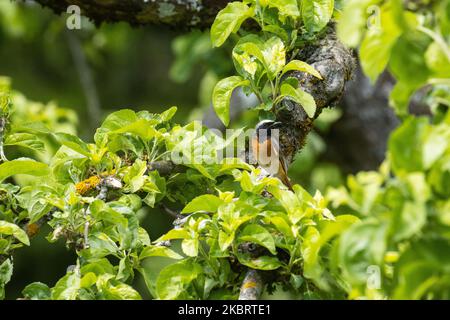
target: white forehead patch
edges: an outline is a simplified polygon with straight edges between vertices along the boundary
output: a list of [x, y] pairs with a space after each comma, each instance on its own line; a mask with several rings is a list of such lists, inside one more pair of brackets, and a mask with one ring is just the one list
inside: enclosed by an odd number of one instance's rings
[[257, 124], [256, 129], [258, 129], [265, 125], [265, 124], [274, 123], [274, 121], [272, 120], [263, 120]]

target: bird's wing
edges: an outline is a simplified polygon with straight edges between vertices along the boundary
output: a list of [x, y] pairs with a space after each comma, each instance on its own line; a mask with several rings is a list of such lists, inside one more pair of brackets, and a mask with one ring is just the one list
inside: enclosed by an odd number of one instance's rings
[[293, 190], [292, 185], [287, 174], [288, 170], [288, 166], [283, 156], [280, 156], [280, 149], [278, 141], [274, 139], [272, 139], [272, 144], [271, 142], [272, 148], [273, 156], [277, 158], [279, 162], [279, 166], [277, 175], [284, 184], [291, 190]]

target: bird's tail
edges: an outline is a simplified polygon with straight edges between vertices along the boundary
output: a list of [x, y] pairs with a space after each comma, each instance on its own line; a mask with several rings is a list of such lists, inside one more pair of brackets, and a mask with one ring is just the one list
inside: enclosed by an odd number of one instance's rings
[[290, 180], [287, 175], [284, 175], [280, 180], [282, 181], [284, 185], [285, 185], [290, 189], [288, 190], [294, 191], [293, 188], [293, 186]]
[[280, 169], [277, 175], [276, 175], [282, 182], [285, 185], [289, 188], [289, 190], [293, 191], [293, 187], [291, 182], [284, 168], [284, 166], [280, 166]]

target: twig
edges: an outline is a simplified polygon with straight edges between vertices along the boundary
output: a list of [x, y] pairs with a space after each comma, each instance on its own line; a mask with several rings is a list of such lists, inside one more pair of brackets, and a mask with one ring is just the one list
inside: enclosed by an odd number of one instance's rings
[[100, 122], [102, 113], [99, 99], [92, 73], [90, 68], [88, 64], [80, 42], [78, 38], [74, 35], [73, 31], [67, 31], [66, 33], [71, 54], [76, 67], [86, 100], [87, 106], [87, 110], [89, 117], [90, 125], [91, 129], [96, 127]]
[[149, 162], [147, 166], [149, 172], [150, 171], [158, 171], [161, 177], [162, 176], [167, 176], [171, 174], [175, 171], [176, 171], [176, 166], [172, 161], [164, 160], [161, 160], [157, 161]]
[[89, 210], [87, 207], [84, 211], [84, 217], [86, 220], [84, 226], [84, 244], [83, 248], [86, 249], [90, 248], [89, 247], [89, 242], [88, 238], [89, 234], [89, 222], [87, 219], [87, 218], [90, 213], [88, 212]]
[[250, 269], [246, 274], [240, 290], [239, 300], [258, 300], [262, 293], [263, 287], [263, 283], [258, 271], [254, 270], [255, 269]]
[[166, 213], [171, 216], [171, 217], [175, 219], [180, 219], [178, 218], [183, 217], [182, 215], [166, 206], [164, 203], [161, 203], [160, 206], [164, 211]]
[[4, 153], [3, 144], [3, 138], [7, 120], [6, 119], [5, 117], [0, 117], [0, 163], [6, 161], [7, 161], [7, 159]]

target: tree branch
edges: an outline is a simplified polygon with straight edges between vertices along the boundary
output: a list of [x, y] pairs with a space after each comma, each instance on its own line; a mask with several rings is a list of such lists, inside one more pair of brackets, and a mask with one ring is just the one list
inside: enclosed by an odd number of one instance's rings
[[263, 282], [257, 270], [250, 269], [246, 274], [240, 290], [239, 300], [258, 300], [262, 293], [263, 287]]
[[205, 28], [211, 25], [218, 11], [226, 6], [230, 0], [156, 0], [112, 0], [104, 1], [82, 0], [34, 0], [42, 5], [51, 8], [58, 14], [66, 12], [69, 5], [76, 5], [80, 7], [82, 14], [94, 21], [97, 25], [103, 22], [126, 22], [132, 25], [159, 25], [163, 24], [178, 28], [185, 29], [192, 27]]
[[318, 79], [306, 73], [295, 71], [288, 75], [295, 77], [299, 80], [299, 87], [313, 96], [316, 102], [317, 107], [314, 118], [309, 118], [301, 106], [287, 99], [283, 100], [280, 104], [276, 106], [276, 112], [277, 120], [285, 124], [280, 131], [280, 139], [281, 151], [289, 163], [292, 162], [295, 155], [305, 144], [308, 133], [312, 130], [314, 121], [321, 113], [324, 108], [336, 106], [343, 95], [346, 84], [352, 77], [355, 69], [355, 62], [352, 52], [349, 50], [337, 39], [334, 28], [330, 28], [330, 30], [324, 38], [305, 48], [300, 52], [298, 58], [310, 64], [322, 74], [323, 80]]
[[102, 114], [101, 106], [93, 75], [87, 61], [80, 41], [75, 33], [67, 31], [65, 33], [76, 69], [78, 73], [80, 81], [86, 100], [86, 107], [89, 118], [90, 129], [93, 130], [98, 126], [101, 120]]
[[148, 162], [147, 167], [148, 171], [156, 171], [158, 172], [160, 176], [164, 177], [177, 172], [181, 172], [181, 168], [180, 168], [170, 160], [158, 160], [160, 161]]

